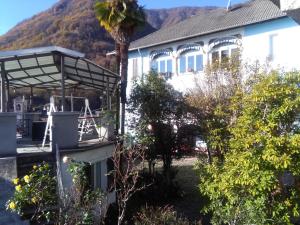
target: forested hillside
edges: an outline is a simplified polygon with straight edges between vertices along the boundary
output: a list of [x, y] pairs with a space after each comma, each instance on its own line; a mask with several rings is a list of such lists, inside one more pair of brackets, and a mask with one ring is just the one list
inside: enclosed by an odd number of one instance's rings
[[[113, 50], [114, 46], [112, 38], [104, 29], [100, 28], [99, 24], [94, 14], [93, 7], [95, 0], [61, 0], [51, 8], [20, 23], [3, 36], [0, 36], [0, 50], [8, 50], [43, 46], [56, 45], [80, 51], [86, 54], [88, 58], [93, 60], [100, 64], [108, 66], [109, 60], [104, 55], [109, 51]], [[213, 9], [210, 7], [205, 8], [193, 7], [184, 7], [180, 8], [155, 10], [146, 10], [148, 24], [142, 29], [138, 31], [134, 38], [136, 39], [163, 27], [176, 23], [196, 14]]]

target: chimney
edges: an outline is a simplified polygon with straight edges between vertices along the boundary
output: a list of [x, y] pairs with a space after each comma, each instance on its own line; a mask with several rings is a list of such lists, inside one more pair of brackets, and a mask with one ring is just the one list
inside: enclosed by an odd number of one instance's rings
[[[298, 0], [280, 0], [280, 2], [279, 6], [282, 11], [285, 11], [292, 10], [300, 8], [300, 1]], [[278, 0], [273, 0], [273, 2], [276, 1], [278, 2]]]

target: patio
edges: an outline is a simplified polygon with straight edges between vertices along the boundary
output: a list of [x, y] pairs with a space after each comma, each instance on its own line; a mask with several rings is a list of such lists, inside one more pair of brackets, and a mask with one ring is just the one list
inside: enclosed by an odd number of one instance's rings
[[[98, 146], [104, 143], [108, 143], [113, 141], [116, 129], [118, 131], [118, 95], [119, 75], [116, 74], [84, 58], [84, 54], [75, 51], [55, 46], [38, 48], [0, 52], [1, 75], [0, 104], [1, 108], [0, 113], [0, 156], [13, 156], [20, 153], [51, 152], [57, 147], [61, 150], [89, 148], [91, 146]], [[51, 95], [49, 102], [45, 107], [34, 112], [32, 102], [35, 90], [47, 90]], [[88, 96], [76, 96], [77, 90], [90, 91], [101, 93], [100, 97], [103, 101], [101, 108], [97, 110], [91, 109]], [[25, 89], [30, 92], [30, 97], [28, 101], [19, 100], [20, 103], [12, 100], [12, 91]], [[84, 111], [80, 112], [74, 110], [74, 101], [79, 99], [83, 102]]]

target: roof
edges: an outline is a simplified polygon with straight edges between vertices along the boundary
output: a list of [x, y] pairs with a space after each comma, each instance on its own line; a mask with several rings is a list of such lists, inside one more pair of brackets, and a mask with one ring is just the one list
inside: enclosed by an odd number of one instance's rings
[[130, 50], [133, 50], [141, 48], [145, 48], [157, 45], [199, 36], [244, 26], [280, 18], [287, 16], [286, 13], [282, 12], [271, 0], [254, 0], [241, 4], [235, 5], [228, 11], [225, 9], [218, 9], [209, 11], [192, 17], [174, 25], [159, 30], [133, 42], [130, 46]]
[[61, 68], [63, 64], [64, 71], [63, 69], [65, 88], [95, 89], [100, 90], [113, 92], [117, 87], [120, 78], [117, 74], [102, 67], [85, 58], [83, 53], [78, 52], [60, 47], [56, 46], [51, 46], [49, 47], [45, 47], [28, 49], [24, 49], [12, 51], [0, 51], [0, 72], [3, 65], [5, 74], [9, 82], [10, 86], [15, 88], [30, 87], [53, 89], [61, 87], [62, 77]]
[[292, 18], [293, 20], [299, 24], [300, 24], [300, 9], [292, 9], [294, 10], [290, 10], [286, 12], [288, 16]]

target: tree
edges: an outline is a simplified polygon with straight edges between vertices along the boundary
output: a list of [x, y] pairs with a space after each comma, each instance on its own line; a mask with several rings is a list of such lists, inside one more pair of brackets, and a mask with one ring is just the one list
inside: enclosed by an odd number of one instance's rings
[[211, 165], [201, 165], [201, 181], [200, 188], [201, 192], [209, 197], [211, 201], [206, 210], [213, 213], [212, 224], [258, 224], [262, 225], [281, 224], [293, 224], [300, 215], [299, 211], [300, 203], [300, 160], [300, 128], [299, 124], [300, 102], [300, 73], [281, 74], [274, 72], [260, 78], [260, 81], [247, 90], [240, 100], [241, 104], [241, 110], [234, 123], [228, 126], [230, 135], [228, 151], [224, 155], [224, 160], [214, 160]]
[[130, 97], [129, 106], [129, 110], [131, 113], [133, 128], [137, 135], [138, 142], [148, 146], [146, 158], [149, 163], [149, 170], [151, 173], [152, 162], [160, 156], [162, 156], [164, 173], [165, 172], [168, 177], [172, 162], [173, 151], [177, 144], [177, 136], [174, 127], [176, 125], [178, 130], [185, 121], [185, 106], [183, 97], [181, 93], [177, 91], [156, 73], [152, 71], [146, 77], [145, 81], [142, 81], [135, 83]]
[[127, 84], [128, 60], [128, 51], [131, 38], [138, 27], [145, 24], [145, 15], [143, 9], [143, 7], [139, 6], [137, 0], [109, 0], [102, 2], [97, 2], [95, 5], [95, 11], [97, 18], [102, 26], [108, 31], [115, 41], [116, 45], [116, 55], [118, 71], [121, 77], [121, 101], [122, 105], [121, 120], [121, 134], [124, 135], [125, 117], [126, 94]]
[[201, 81], [196, 83], [196, 88], [190, 91], [186, 97], [186, 100], [190, 107], [189, 106], [190, 113], [194, 119], [194, 124], [198, 127], [200, 135], [207, 144], [208, 162], [212, 163], [212, 153], [220, 158], [227, 152], [230, 136], [229, 126], [234, 122], [239, 113], [240, 105], [239, 99], [240, 99], [243, 93], [244, 86], [242, 80], [241, 64], [237, 56], [222, 61], [222, 63], [216, 61], [208, 65], [205, 70], [205, 75]]
[[143, 147], [139, 146], [135, 146], [126, 148], [124, 145], [118, 144], [114, 152], [112, 159], [114, 168], [111, 172], [113, 176], [113, 184], [111, 188], [116, 191], [118, 210], [118, 225], [123, 224], [127, 207], [129, 201], [135, 193], [144, 189], [150, 185], [144, 184], [139, 182], [140, 174], [142, 171], [145, 158], [145, 151]]

